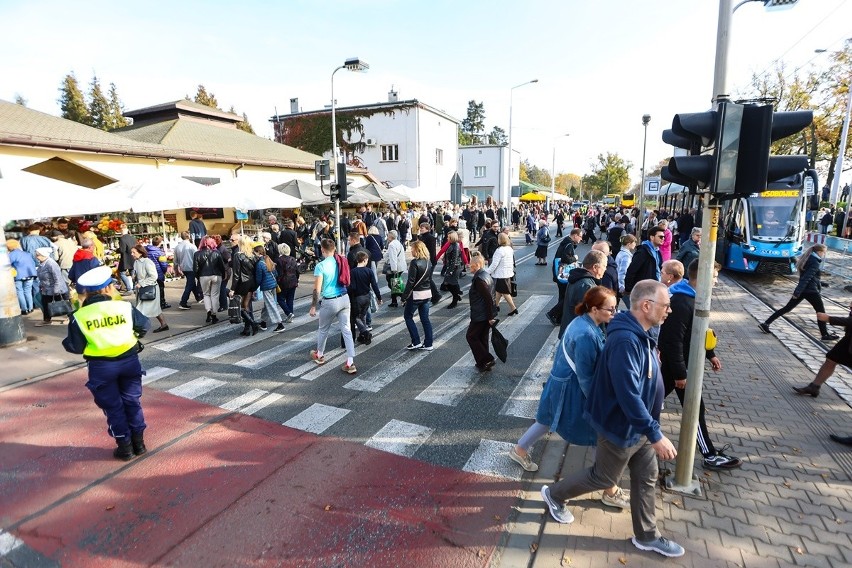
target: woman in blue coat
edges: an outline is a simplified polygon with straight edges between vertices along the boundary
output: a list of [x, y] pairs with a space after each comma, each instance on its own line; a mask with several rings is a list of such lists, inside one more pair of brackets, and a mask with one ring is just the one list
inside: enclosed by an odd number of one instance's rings
[[[792, 310], [804, 299], [812, 305], [817, 314], [826, 312], [821, 295], [821, 289], [820, 272], [823, 260], [826, 254], [827, 248], [825, 244], [815, 244], [804, 252], [797, 262], [797, 268], [799, 272], [799, 282], [793, 293], [791, 298], [785, 306], [776, 311], [764, 322], [758, 325], [764, 333], [770, 333], [769, 327], [773, 321]], [[817, 320], [818, 326], [822, 335], [822, 340], [826, 341], [839, 339], [838, 335], [828, 330], [826, 321]]]
[[[583, 419], [583, 411], [593, 378], [597, 360], [603, 348], [605, 338], [602, 326], [610, 322], [616, 312], [617, 297], [613, 291], [603, 286], [594, 286], [586, 292], [581, 303], [576, 306], [575, 313], [579, 316], [570, 323], [557, 347], [551, 372], [541, 396], [535, 422], [520, 439], [517, 444], [509, 453], [509, 457], [528, 471], [538, 471], [538, 466], [530, 458], [529, 453], [534, 443], [549, 431], [557, 433], [570, 444], [585, 446], [596, 446], [597, 432]], [[604, 492], [603, 503], [624, 509], [629, 506], [629, 497], [620, 487], [616, 486]]]

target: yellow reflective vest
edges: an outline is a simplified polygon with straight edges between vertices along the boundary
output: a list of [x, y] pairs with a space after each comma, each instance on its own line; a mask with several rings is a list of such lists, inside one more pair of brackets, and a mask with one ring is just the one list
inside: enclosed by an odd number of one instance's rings
[[73, 314], [76, 322], [88, 342], [82, 355], [94, 357], [116, 357], [126, 352], [135, 346], [138, 341], [133, 329], [132, 305], [128, 302], [122, 301], [100, 301], [83, 306]]

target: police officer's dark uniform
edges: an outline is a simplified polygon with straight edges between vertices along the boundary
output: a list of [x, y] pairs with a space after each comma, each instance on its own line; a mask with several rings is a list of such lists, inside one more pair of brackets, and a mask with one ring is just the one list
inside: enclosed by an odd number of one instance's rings
[[78, 293], [88, 294], [82, 306], [70, 317], [67, 336], [63, 341], [63, 346], [68, 352], [82, 354], [87, 361], [89, 378], [86, 385], [93, 395], [96, 404], [107, 416], [108, 433], [116, 439], [117, 447], [113, 454], [116, 458], [127, 461], [146, 452], [143, 435], [146, 426], [140, 401], [142, 393], [142, 370], [138, 355], [142, 345], [138, 341], [149, 329], [148, 318], [135, 309], [130, 303], [112, 298], [112, 272], [109, 267], [101, 266], [85, 272], [77, 282]]

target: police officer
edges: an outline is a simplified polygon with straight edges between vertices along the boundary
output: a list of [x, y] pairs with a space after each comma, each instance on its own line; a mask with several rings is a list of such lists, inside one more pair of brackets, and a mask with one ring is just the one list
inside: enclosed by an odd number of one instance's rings
[[113, 299], [117, 295], [113, 285], [111, 267], [99, 266], [84, 273], [77, 281], [77, 290], [83, 305], [71, 316], [68, 326], [68, 335], [62, 342], [67, 352], [82, 354], [88, 363], [88, 381], [86, 385], [93, 395], [96, 404], [106, 415], [109, 434], [115, 438], [118, 447], [112, 452], [115, 458], [127, 461], [146, 452], [142, 433], [146, 427], [140, 400], [142, 393], [142, 370], [138, 355], [142, 347], [138, 340], [148, 331], [148, 319], [127, 302]]

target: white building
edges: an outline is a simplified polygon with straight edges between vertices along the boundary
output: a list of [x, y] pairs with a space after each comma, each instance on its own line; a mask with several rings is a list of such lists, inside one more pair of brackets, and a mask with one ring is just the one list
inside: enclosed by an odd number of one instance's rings
[[[509, 182], [508, 148], [504, 145], [474, 145], [459, 147], [458, 173], [462, 179], [462, 194], [469, 197], [476, 195], [478, 200], [484, 200], [490, 195], [494, 201], [500, 202], [505, 194], [505, 189]], [[513, 152], [514, 156], [512, 172], [514, 178], [512, 195], [517, 197], [520, 156], [517, 152]]]
[[[391, 186], [402, 184], [429, 192], [434, 200], [449, 199], [450, 181], [455, 173], [458, 160], [458, 135], [459, 121], [445, 113], [415, 99], [398, 102], [396, 91], [390, 91], [389, 102], [336, 108], [336, 118], [339, 133], [338, 143], [346, 156], [347, 162], [367, 168], [372, 175]], [[330, 109], [300, 112], [297, 99], [291, 99], [291, 114], [271, 117], [276, 141], [332, 158], [331, 145]], [[318, 136], [318, 130], [327, 131], [327, 136]]]

